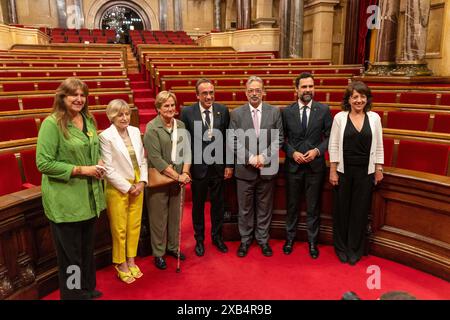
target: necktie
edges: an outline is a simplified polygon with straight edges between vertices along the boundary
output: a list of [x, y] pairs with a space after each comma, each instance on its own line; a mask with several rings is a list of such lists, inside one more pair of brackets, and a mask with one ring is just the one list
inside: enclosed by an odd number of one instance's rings
[[260, 110], [256, 109], [253, 109], [253, 123], [255, 131], [257, 137], [259, 137], [259, 131], [260, 127], [259, 129], [258, 112]]
[[210, 115], [210, 111], [209, 110], [205, 110], [204, 112], [205, 116], [205, 121], [208, 129], [210, 129], [211, 125], [210, 118], [209, 113]]
[[307, 129], [307, 116], [306, 109], [307, 111], [307, 106], [303, 106], [302, 121], [301, 120], [302, 129], [305, 133]]

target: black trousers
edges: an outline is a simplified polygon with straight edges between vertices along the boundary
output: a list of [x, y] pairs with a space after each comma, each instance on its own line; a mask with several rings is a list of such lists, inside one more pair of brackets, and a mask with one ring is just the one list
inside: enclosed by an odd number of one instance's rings
[[197, 241], [203, 241], [205, 237], [205, 229], [204, 210], [206, 198], [209, 190], [211, 207], [210, 211], [211, 223], [211, 236], [213, 241], [217, 239], [222, 239], [222, 229], [225, 211], [224, 200], [224, 178], [219, 175], [213, 166], [208, 166], [208, 171], [206, 175], [203, 179], [192, 179], [192, 189], [193, 205], [192, 216], [194, 231], [194, 236]]
[[306, 219], [307, 229], [307, 234], [308, 242], [317, 244], [320, 225], [320, 201], [324, 176], [325, 175], [324, 171], [314, 172], [309, 168], [305, 168], [294, 174], [292, 173], [286, 173], [286, 189], [287, 205], [286, 228], [286, 238], [289, 240], [294, 240], [296, 236], [296, 232], [299, 216], [299, 198], [300, 192], [304, 191], [307, 208], [307, 215]]
[[60, 295], [61, 300], [78, 300], [89, 299], [90, 293], [96, 288], [96, 270], [94, 256], [94, 239], [95, 223], [98, 218], [93, 218], [85, 221], [66, 223], [55, 223], [50, 221], [50, 224], [55, 245], [57, 256], [59, 281]]
[[344, 169], [345, 174], [339, 173], [339, 182], [338, 186], [334, 187], [333, 196], [333, 235], [335, 251], [345, 253], [350, 259], [359, 259], [364, 254], [365, 238], [368, 220], [368, 216], [371, 206], [374, 175], [367, 173], [367, 166], [346, 166]]

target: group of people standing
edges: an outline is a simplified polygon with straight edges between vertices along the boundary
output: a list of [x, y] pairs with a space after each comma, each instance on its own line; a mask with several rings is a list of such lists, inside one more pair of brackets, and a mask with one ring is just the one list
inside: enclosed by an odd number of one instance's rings
[[[370, 208], [372, 187], [383, 179], [383, 147], [381, 121], [378, 114], [370, 111], [372, 100], [370, 89], [363, 82], [354, 82], [346, 89], [342, 110], [333, 120], [328, 106], [314, 100], [314, 77], [308, 73], [302, 73], [295, 81], [298, 100], [282, 110], [263, 102], [265, 94], [264, 83], [260, 77], [251, 76], [246, 83], [247, 103], [230, 112], [226, 106], [216, 103], [214, 98], [215, 90], [213, 83], [207, 79], [198, 80], [195, 88], [198, 102], [181, 110], [180, 120], [176, 119], [177, 98], [171, 91], [161, 91], [155, 99], [158, 116], [147, 124], [143, 142], [138, 128], [130, 126], [130, 108], [126, 102], [118, 99], [110, 102], [105, 110], [112, 125], [99, 135], [87, 104], [88, 89], [85, 83], [75, 78], [65, 79], [57, 90], [52, 114], [43, 121], [39, 132], [36, 155], [37, 168], [42, 172], [42, 199], [45, 213], [49, 220], [56, 249], [59, 269], [59, 283], [62, 299], [94, 299], [102, 294], [95, 289], [94, 234], [95, 220], [106, 207], [112, 235], [112, 258], [119, 279], [130, 284], [144, 275], [133, 259], [137, 255], [145, 188], [150, 227], [151, 243], [155, 266], [162, 270], [167, 268], [164, 257], [168, 255], [183, 260], [187, 257], [180, 251], [180, 223], [185, 185], [191, 183], [193, 207], [192, 221], [196, 243], [195, 254], [200, 257], [205, 254], [205, 203], [208, 197], [211, 204], [211, 241], [219, 252], [229, 252], [222, 235], [225, 210], [225, 180], [235, 177], [239, 210], [238, 225], [241, 241], [236, 255], [245, 258], [255, 238], [264, 256], [272, 257], [273, 251], [268, 241], [275, 188], [274, 179], [278, 172], [279, 150], [284, 149], [287, 201], [285, 254], [291, 254], [294, 247], [299, 214], [299, 194], [304, 192], [307, 206], [307, 232], [309, 252], [314, 260], [319, 256], [318, 241], [320, 221], [320, 198], [326, 173], [325, 153], [329, 151], [330, 161], [329, 180], [334, 189], [333, 214], [333, 231], [335, 251], [340, 261], [355, 264], [364, 253], [364, 235]], [[155, 187], [146, 188], [150, 171], [159, 173], [172, 182]], [[69, 285], [74, 265], [80, 271], [81, 280], [78, 286]]]

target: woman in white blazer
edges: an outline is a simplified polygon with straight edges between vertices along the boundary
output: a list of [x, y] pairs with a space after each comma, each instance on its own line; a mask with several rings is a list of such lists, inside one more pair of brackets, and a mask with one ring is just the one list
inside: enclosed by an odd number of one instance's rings
[[144, 149], [139, 129], [130, 125], [130, 108], [124, 100], [114, 99], [108, 105], [106, 111], [108, 117], [112, 124], [100, 134], [101, 151], [106, 170], [106, 197], [107, 209], [112, 237], [112, 256], [119, 279], [126, 283], [131, 283], [143, 275], [139, 268], [135, 263], [134, 258], [137, 254], [138, 243], [140, 234], [144, 187], [147, 183], [148, 175], [147, 161], [144, 153]]
[[371, 206], [371, 200], [373, 185], [379, 183], [383, 178], [383, 170], [384, 156], [381, 120], [378, 114], [370, 111], [372, 103], [372, 97], [371, 90], [361, 80], [350, 83], [344, 95], [342, 110], [334, 118], [329, 141], [330, 169], [330, 182], [334, 187], [333, 216], [333, 235], [335, 251], [341, 262], [352, 265], [356, 264], [364, 253], [365, 236], [369, 213]]

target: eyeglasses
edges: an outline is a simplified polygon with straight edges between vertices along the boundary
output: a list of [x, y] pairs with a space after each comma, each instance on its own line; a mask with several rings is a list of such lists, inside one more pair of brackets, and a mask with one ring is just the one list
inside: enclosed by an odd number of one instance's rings
[[257, 88], [255, 89], [247, 89], [247, 93], [251, 94], [254, 93], [260, 95], [258, 94], [262, 94], [263, 91], [261, 90], [263, 89]]

